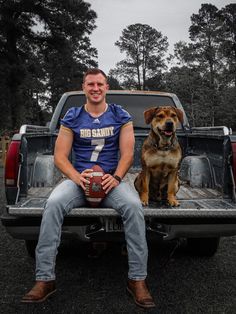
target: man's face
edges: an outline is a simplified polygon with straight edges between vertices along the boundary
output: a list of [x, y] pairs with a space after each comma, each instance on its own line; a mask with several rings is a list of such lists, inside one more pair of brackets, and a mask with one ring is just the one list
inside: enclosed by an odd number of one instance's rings
[[105, 78], [101, 73], [94, 75], [95, 74], [90, 74], [86, 76], [85, 81], [83, 84], [83, 90], [85, 94], [87, 99], [90, 103], [97, 104], [102, 103], [105, 99], [106, 93], [109, 88], [109, 87]]

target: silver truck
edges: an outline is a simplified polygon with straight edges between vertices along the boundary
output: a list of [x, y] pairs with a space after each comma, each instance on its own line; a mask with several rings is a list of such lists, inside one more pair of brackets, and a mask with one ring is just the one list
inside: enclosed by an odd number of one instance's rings
[[[166, 240], [183, 239], [191, 253], [198, 255], [212, 256], [217, 251], [221, 237], [236, 235], [236, 196], [235, 192], [236, 170], [236, 138], [226, 126], [214, 127], [191, 127], [184, 113], [184, 121], [177, 131], [177, 136], [182, 148], [183, 154], [180, 171], [181, 186], [177, 196], [180, 201], [180, 206], [173, 208], [161, 203], [152, 203], [144, 209], [148, 242], [160, 237]], [[14, 134], [7, 153], [5, 173], [5, 187], [7, 203], [5, 211], [1, 217], [2, 223], [11, 236], [18, 239], [24, 239], [29, 254], [33, 255], [39, 232], [40, 223], [44, 205], [53, 188], [62, 180], [63, 176], [54, 165], [54, 146], [60, 124], [60, 120], [69, 108], [83, 105], [86, 101], [82, 91], [65, 93], [60, 99], [48, 127], [43, 126], [23, 125], [18, 134]], [[123, 225], [120, 218], [113, 208], [74, 208], [69, 215], [65, 217], [62, 232], [62, 238], [71, 238], [75, 237], [84, 242], [124, 241]], [[131, 186], [140, 168], [141, 150], [142, 144], [149, 131], [149, 126], [144, 123], [143, 112], [148, 108], [162, 105], [173, 106], [183, 110], [182, 105], [176, 95], [170, 93], [134, 91], [110, 91], [107, 95], [107, 102], [120, 104], [133, 116], [133, 120], [136, 140], [134, 161], [133, 165], [125, 179]], [[70, 159], [73, 163], [73, 151]]]

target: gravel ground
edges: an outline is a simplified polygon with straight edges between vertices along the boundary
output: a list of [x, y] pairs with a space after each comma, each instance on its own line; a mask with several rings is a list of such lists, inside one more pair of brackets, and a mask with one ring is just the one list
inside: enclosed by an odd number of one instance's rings
[[[143, 311], [134, 305], [132, 301], [126, 294], [125, 289], [127, 269], [127, 257], [121, 254], [121, 245], [112, 245], [97, 259], [88, 258], [86, 250], [77, 243], [62, 243], [57, 262], [57, 293], [43, 303], [27, 305], [20, 303], [21, 296], [32, 286], [34, 279], [34, 260], [28, 257], [24, 245], [24, 241], [13, 239], [5, 232], [4, 228], [0, 223], [0, 313], [17, 313], [21, 314], [28, 313], [90, 313], [143, 313]], [[173, 314], [207, 313], [212, 314], [236, 314], [236, 237], [222, 238], [219, 250], [213, 258], [196, 258], [188, 256], [183, 248], [175, 253], [167, 265], [163, 266], [175, 244], [173, 243], [166, 244], [160, 243], [149, 247], [148, 283], [158, 307], [148, 313]], [[2, 213], [5, 203], [2, 181], [3, 168], [0, 168], [1, 195], [0, 196], [1, 206], [0, 212]]]

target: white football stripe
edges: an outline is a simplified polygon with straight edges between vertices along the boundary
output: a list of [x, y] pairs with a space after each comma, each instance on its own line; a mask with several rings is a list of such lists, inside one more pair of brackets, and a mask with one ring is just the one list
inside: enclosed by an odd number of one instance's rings
[[93, 177], [98, 176], [103, 176], [103, 173], [101, 172], [92, 172], [92, 176], [95, 176]]

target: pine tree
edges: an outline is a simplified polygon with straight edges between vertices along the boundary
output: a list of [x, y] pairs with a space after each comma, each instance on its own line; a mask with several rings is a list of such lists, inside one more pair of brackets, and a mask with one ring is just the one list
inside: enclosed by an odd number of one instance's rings
[[23, 122], [27, 123], [39, 120], [39, 114], [42, 110], [42, 104], [46, 107], [53, 107], [63, 92], [69, 89], [79, 88], [82, 81], [82, 72], [92, 66], [96, 66], [97, 50], [91, 46], [89, 36], [95, 27], [96, 13], [90, 9], [90, 4], [80, 0], [76, 1], [52, 0], [39, 1], [29, 0], [0, 0], [0, 68], [1, 72], [0, 89], [2, 99], [0, 106], [4, 114], [2, 128], [18, 128]]
[[142, 90], [148, 89], [147, 84], [148, 80], [161, 73], [161, 71], [165, 68], [164, 55], [167, 50], [168, 45], [167, 38], [155, 29], [146, 24], [137, 23], [137, 24], [130, 25], [122, 31], [122, 35], [115, 45], [119, 47], [121, 52], [125, 52], [127, 58], [119, 62], [118, 62], [115, 69], [113, 69], [111, 73], [118, 76], [123, 83], [124, 87]]

